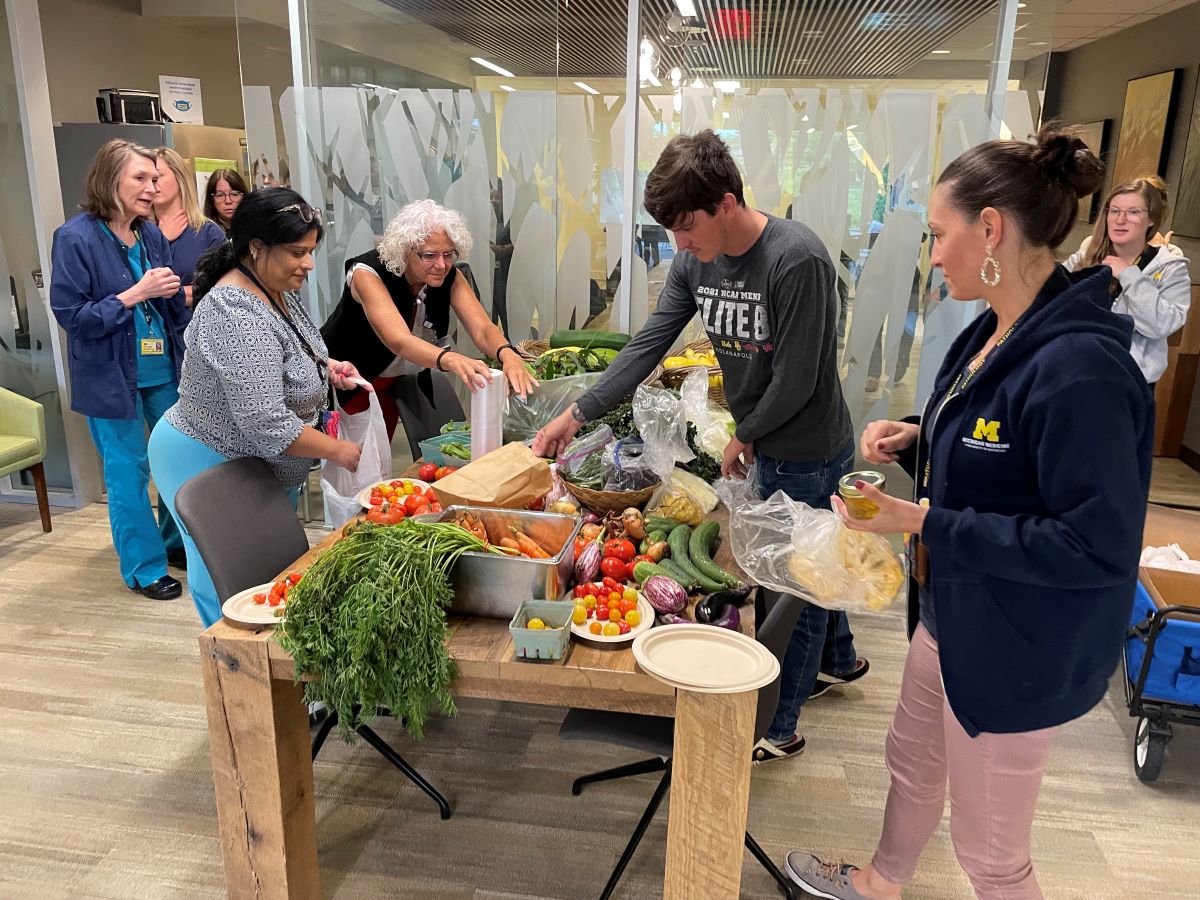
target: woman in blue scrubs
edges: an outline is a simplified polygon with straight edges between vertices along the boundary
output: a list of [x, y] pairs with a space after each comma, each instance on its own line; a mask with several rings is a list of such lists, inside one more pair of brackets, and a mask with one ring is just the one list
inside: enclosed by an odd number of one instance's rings
[[183, 331], [190, 318], [178, 275], [171, 269], [170, 246], [157, 226], [149, 221], [158, 187], [154, 152], [127, 140], [115, 139], [102, 146], [87, 174], [84, 210], [55, 231], [52, 254], [51, 308], [69, 338], [72, 409], [88, 417], [89, 429], [102, 460], [113, 539], [125, 584], [152, 600], [171, 600], [181, 595], [181, 583], [167, 574], [168, 555], [183, 560], [183, 540], [161, 497], [157, 521], [148, 496], [147, 432], [176, 400], [180, 368], [184, 354]]

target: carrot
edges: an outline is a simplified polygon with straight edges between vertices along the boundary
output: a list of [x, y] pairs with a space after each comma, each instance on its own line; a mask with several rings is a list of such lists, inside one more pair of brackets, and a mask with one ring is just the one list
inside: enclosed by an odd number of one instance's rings
[[550, 558], [550, 554], [545, 551], [537, 542], [519, 530], [514, 526], [510, 526], [520, 550], [533, 558], [540, 559], [546, 559]]
[[518, 543], [514, 538], [504, 537], [499, 542], [499, 546], [508, 549], [520, 551], [520, 547]]

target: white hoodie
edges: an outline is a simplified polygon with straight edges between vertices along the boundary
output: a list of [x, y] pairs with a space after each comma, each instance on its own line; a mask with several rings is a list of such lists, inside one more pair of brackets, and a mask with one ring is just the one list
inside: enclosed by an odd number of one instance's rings
[[[1185, 324], [1191, 300], [1191, 282], [1187, 259], [1175, 245], [1161, 246], [1144, 270], [1129, 265], [1117, 279], [1122, 290], [1111, 307], [1114, 312], [1130, 316], [1135, 324], [1130, 353], [1149, 384], [1154, 384], [1165, 372], [1168, 363], [1167, 338]], [[1081, 246], [1063, 265], [1072, 272], [1083, 267], [1092, 240], [1088, 236]]]

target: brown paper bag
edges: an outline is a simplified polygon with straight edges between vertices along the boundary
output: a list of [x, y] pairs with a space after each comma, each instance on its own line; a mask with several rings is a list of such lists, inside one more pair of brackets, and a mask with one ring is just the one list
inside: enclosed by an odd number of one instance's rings
[[548, 461], [536, 457], [528, 447], [518, 441], [503, 446], [471, 462], [435, 483], [433, 488], [443, 505], [469, 505], [516, 509], [523, 509], [546, 494], [553, 487]]

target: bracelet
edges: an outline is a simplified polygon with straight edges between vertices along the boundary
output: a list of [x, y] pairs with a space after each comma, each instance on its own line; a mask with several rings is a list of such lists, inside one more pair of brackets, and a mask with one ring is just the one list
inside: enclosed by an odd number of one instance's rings
[[586, 424], [588, 420], [586, 416], [579, 407], [577, 403], [573, 403], [569, 409], [569, 410], [574, 420], [580, 424]]
[[495, 358], [500, 362], [500, 353], [505, 349], [510, 349], [517, 355], [519, 360], [522, 358], [520, 353], [514, 345], [510, 341], [498, 347], [495, 353]]
[[446, 354], [447, 354], [453, 351], [449, 347], [443, 349], [436, 359], [435, 363], [436, 369], [443, 372], [447, 371], [442, 367], [442, 360]]

